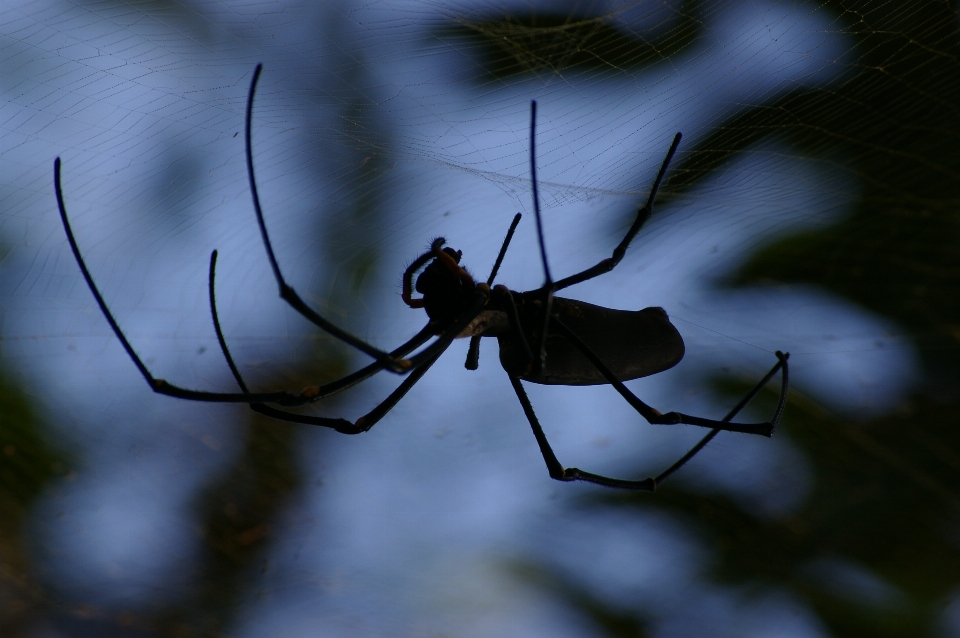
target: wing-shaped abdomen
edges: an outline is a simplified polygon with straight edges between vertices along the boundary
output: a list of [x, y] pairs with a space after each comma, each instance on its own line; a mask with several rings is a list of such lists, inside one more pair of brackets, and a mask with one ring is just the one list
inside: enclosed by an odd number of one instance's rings
[[[619, 380], [624, 381], [651, 375], [673, 367], [682, 359], [685, 350], [682, 338], [662, 308], [652, 307], [637, 311], [629, 311], [610, 309], [579, 301], [557, 297], [553, 298], [553, 312], [593, 350]], [[539, 374], [519, 375], [528, 382], [556, 385], [591, 385], [609, 383], [606, 379], [573, 343], [552, 329], [547, 340], [546, 368]], [[505, 370], [516, 370], [516, 363], [522, 359], [512, 334], [500, 336], [500, 358]]]

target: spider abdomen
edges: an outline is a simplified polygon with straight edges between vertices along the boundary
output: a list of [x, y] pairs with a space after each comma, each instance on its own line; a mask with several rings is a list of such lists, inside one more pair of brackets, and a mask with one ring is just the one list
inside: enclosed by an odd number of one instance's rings
[[[553, 316], [559, 319], [594, 351], [617, 378], [622, 381], [649, 376], [673, 367], [682, 359], [685, 349], [682, 338], [662, 308], [652, 307], [637, 311], [630, 311], [610, 309], [579, 301], [554, 296], [552, 303]], [[509, 333], [500, 336], [500, 361], [505, 370], [529, 382], [550, 385], [593, 385], [610, 383], [603, 375], [572, 342], [552, 327], [547, 338], [545, 367], [542, 371], [526, 372], [527, 361], [521, 344]], [[535, 329], [528, 320], [527, 338], [530, 342]]]

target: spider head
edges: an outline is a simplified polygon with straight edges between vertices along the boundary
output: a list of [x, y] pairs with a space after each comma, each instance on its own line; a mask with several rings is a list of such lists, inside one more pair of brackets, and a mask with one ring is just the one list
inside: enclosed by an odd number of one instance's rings
[[416, 279], [415, 290], [423, 295], [422, 304], [431, 320], [441, 329], [457, 318], [470, 303], [476, 284], [467, 271], [459, 265], [462, 255], [461, 251], [436, 246], [433, 251], [434, 257]]

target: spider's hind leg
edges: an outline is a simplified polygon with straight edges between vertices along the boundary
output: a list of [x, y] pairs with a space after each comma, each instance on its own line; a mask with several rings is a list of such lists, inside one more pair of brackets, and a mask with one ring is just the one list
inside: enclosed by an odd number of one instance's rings
[[667, 425], [680, 424], [694, 425], [728, 431], [771, 436], [782, 414], [787, 397], [789, 381], [787, 359], [790, 355], [777, 351], [778, 363], [773, 367], [774, 372], [782, 369], [782, 384], [778, 405], [771, 420], [763, 423], [742, 423], [710, 419], [673, 412], [662, 413], [641, 400], [623, 384], [596, 353], [572, 330], [558, 317], [554, 317], [553, 322], [560, 333], [576, 346], [624, 399], [645, 419], [650, 423]]
[[522, 387], [520, 379], [510, 374], [510, 380], [532, 429], [551, 478], [565, 482], [580, 480], [610, 487], [643, 491], [653, 491], [656, 487], [655, 479], [648, 479], [637, 481], [631, 480], [615, 479], [581, 471], [577, 468], [564, 468], [557, 458], [550, 445], [534, 412], [531, 402]]
[[[653, 491], [667, 478], [687, 463], [709, 443], [723, 429], [715, 428], [676, 462], [658, 476], [640, 480], [618, 479], [583, 471], [577, 468], [564, 468], [557, 458], [550, 445], [535, 414], [531, 403], [522, 386], [519, 378], [510, 374], [510, 380], [532, 429], [551, 478], [564, 482], [581, 481], [609, 487], [639, 491]], [[778, 362], [754, 387], [719, 423], [728, 423], [756, 396], [773, 376], [782, 368], [785, 388], [787, 381], [787, 354], [777, 352]], [[773, 422], [778, 422], [783, 409], [783, 392]]]

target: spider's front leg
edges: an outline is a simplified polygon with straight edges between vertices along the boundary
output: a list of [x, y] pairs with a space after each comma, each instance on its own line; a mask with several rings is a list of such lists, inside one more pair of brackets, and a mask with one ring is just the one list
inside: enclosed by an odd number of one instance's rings
[[292, 308], [306, 319], [329, 334], [361, 351], [375, 359], [379, 369], [387, 369], [396, 373], [406, 373], [410, 368], [410, 362], [396, 359], [389, 354], [369, 344], [332, 323], [313, 310], [285, 280], [281, 271], [270, 240], [260, 202], [254, 169], [252, 143], [252, 115], [255, 92], [262, 69], [262, 64], [258, 64], [255, 69], [248, 94], [245, 123], [245, 151], [249, 185], [260, 232], [274, 276], [278, 285], [280, 297]]
[[[435, 342], [410, 359], [411, 371], [391, 394], [372, 410], [354, 422], [345, 419], [299, 414], [276, 408], [257, 400], [257, 395], [251, 393], [233, 359], [219, 323], [215, 292], [215, 273], [217, 250], [211, 254], [209, 277], [209, 298], [212, 318], [221, 350], [234, 377], [252, 410], [260, 414], [283, 421], [327, 427], [346, 434], [358, 434], [367, 431], [388, 413], [425, 374], [466, 326], [480, 313], [490, 297], [489, 287], [481, 283], [476, 288], [473, 301], [464, 312], [441, 333]], [[363, 378], [370, 376], [380, 369], [375, 363], [345, 379], [354, 381], [348, 385], [342, 380], [334, 383], [345, 387], [338, 387], [337, 391], [356, 384]], [[414, 340], [425, 334], [432, 334], [432, 325], [428, 325]]]
[[[66, 211], [61, 183], [61, 159], [57, 157], [54, 163], [54, 177], [55, 193], [60, 216], [69, 245], [83, 277], [102, 313], [127, 354], [150, 387], [156, 393], [182, 399], [206, 402], [239, 403], [248, 402], [252, 398], [242, 393], [223, 393], [189, 389], [172, 384], [153, 375], [131, 345], [103, 298], [82, 256]], [[305, 396], [284, 392], [272, 392], [252, 395], [253, 400], [274, 402], [283, 405], [300, 405], [309, 401]]]

